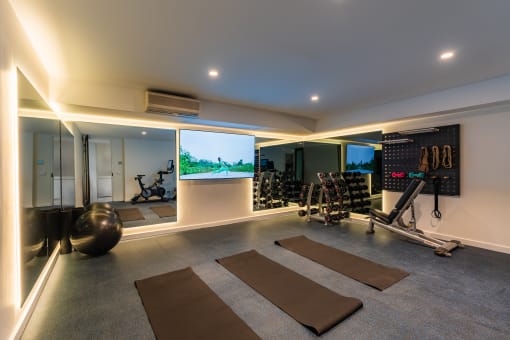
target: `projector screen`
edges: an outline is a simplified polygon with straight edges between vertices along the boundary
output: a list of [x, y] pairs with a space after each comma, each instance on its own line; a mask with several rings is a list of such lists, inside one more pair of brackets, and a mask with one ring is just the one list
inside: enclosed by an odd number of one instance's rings
[[180, 155], [179, 180], [214, 179], [252, 178], [254, 174], [255, 142], [255, 137], [251, 135], [246, 135], [195, 130], [188, 130], [180, 129]]

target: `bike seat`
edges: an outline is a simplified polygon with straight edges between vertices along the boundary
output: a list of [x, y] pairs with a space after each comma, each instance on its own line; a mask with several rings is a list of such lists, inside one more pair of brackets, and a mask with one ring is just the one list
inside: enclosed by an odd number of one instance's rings
[[145, 176], [144, 174], [137, 174], [136, 176], [137, 178], [141, 178]]

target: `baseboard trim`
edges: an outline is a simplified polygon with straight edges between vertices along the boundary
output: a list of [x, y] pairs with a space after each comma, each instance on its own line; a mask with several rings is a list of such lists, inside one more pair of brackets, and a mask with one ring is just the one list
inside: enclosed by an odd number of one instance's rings
[[478, 241], [466, 238], [460, 238], [456, 236], [434, 232], [424, 230], [425, 234], [444, 240], [456, 240], [461, 241], [464, 245], [472, 246], [489, 250], [503, 253], [510, 254], [510, 247], [508, 246], [487, 242]]

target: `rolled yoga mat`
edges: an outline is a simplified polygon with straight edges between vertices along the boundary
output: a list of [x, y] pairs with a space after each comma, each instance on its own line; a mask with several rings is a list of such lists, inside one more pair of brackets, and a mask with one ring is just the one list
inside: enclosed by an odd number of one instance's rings
[[300, 323], [312, 330], [315, 334], [320, 335], [327, 331], [362, 307], [362, 302], [356, 298], [346, 297], [340, 295], [293, 271], [265, 257], [254, 250], [215, 260], [251, 287]]
[[189, 267], [184, 269], [140, 280], [135, 281], [135, 285], [141, 298], [153, 330], [158, 340], [169, 339], [260, 339], [257, 335], [194, 273], [192, 269]]
[[275, 241], [276, 244], [322, 265], [337, 272], [382, 291], [410, 274], [397, 268], [388, 267], [340, 250], [311, 240], [302, 235], [296, 237]]

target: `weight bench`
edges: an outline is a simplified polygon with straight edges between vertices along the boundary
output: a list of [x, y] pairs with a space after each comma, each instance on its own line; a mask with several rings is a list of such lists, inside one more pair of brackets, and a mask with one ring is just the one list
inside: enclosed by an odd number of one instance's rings
[[[400, 198], [391, 212], [387, 214], [380, 210], [374, 209], [369, 210], [370, 219], [367, 234], [374, 234], [374, 225], [378, 226], [396, 233], [424, 245], [434, 248], [434, 254], [441, 256], [451, 256], [451, 251], [458, 247], [463, 248], [463, 244], [459, 241], [454, 240], [450, 241], [443, 241], [426, 235], [420, 230], [416, 228], [416, 224], [414, 208], [414, 200], [421, 191], [426, 182], [423, 179], [415, 178], [410, 183]], [[403, 221], [402, 217], [405, 211], [411, 207], [411, 218], [407, 226]]]

